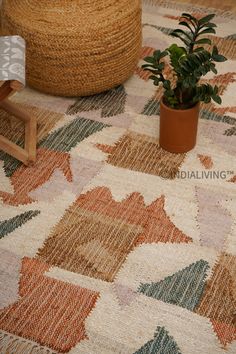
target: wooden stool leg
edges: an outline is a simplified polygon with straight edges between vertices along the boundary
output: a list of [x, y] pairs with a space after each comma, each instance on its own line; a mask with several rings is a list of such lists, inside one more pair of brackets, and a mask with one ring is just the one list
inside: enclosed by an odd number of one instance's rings
[[35, 117], [31, 117], [29, 121], [27, 123], [26, 121], [25, 130], [25, 149], [28, 153], [28, 157], [29, 163], [31, 163], [35, 162], [36, 158], [36, 150], [37, 130], [37, 123]]
[[36, 158], [36, 151], [37, 129], [37, 123], [35, 117], [31, 117], [28, 113], [23, 110], [18, 108], [15, 104], [6, 99], [0, 103], [0, 107], [6, 111], [10, 114], [13, 115], [21, 120], [25, 122], [25, 148], [23, 149], [15, 144], [4, 137], [0, 135], [0, 148], [17, 159], [21, 161], [26, 165], [28, 165], [34, 162]]
[[22, 148], [18, 146], [17, 145], [6, 138], [4, 136], [0, 135], [0, 149], [4, 151], [10, 155], [21, 161], [26, 165], [30, 164], [29, 163], [28, 158], [28, 154], [25, 149]]

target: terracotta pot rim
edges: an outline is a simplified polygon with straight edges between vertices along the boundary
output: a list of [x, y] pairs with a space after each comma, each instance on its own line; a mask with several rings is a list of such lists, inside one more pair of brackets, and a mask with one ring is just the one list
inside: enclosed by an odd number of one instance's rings
[[162, 97], [160, 102], [165, 108], [165, 109], [174, 112], [172, 111], [179, 112], [184, 112], [196, 109], [198, 106], [199, 108], [200, 102], [198, 102], [192, 107], [184, 109], [175, 109], [168, 106], [164, 103], [163, 98], [165, 97]]

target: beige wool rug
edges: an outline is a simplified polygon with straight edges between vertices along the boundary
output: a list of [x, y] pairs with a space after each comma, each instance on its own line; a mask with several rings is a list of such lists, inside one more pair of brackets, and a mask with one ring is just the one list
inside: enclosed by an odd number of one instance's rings
[[[0, 151], [0, 354], [57, 354], [61, 353], [80, 354], [236, 354], [236, 348], [236, 154], [236, 46], [236, 17], [232, 12], [197, 5], [163, 0], [143, 1], [143, 46], [139, 64], [134, 75], [123, 85], [103, 94], [85, 98], [67, 98], [51, 97], [28, 88], [11, 98], [38, 118], [38, 146], [37, 161], [33, 167], [25, 167]], [[154, 87], [141, 67], [143, 58], [155, 49], [166, 49], [173, 41], [169, 34], [178, 24], [178, 17], [183, 12], [190, 12], [198, 17], [216, 12], [217, 35], [211, 38], [228, 61], [218, 65], [218, 76], [207, 76], [206, 81], [220, 86], [222, 105], [211, 104], [202, 106], [197, 145], [190, 153], [174, 155], [161, 150], [158, 144], [159, 116], [159, 102], [162, 92]], [[21, 144], [23, 129], [16, 119], [10, 123], [2, 111], [0, 117], [0, 133]]]

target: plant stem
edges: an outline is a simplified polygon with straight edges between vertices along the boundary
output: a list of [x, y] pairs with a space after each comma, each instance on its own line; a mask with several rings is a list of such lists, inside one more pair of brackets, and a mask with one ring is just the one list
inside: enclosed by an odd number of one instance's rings
[[193, 38], [192, 42], [189, 47], [189, 54], [193, 53], [194, 46], [194, 42], [196, 41], [200, 27], [199, 29], [199, 23], [196, 28], [194, 35], [193, 33]]

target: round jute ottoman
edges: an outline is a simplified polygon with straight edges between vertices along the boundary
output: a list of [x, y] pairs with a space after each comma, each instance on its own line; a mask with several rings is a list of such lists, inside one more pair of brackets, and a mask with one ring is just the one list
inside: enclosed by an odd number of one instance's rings
[[125, 81], [134, 71], [138, 61], [141, 44], [141, 0], [34, 0], [4, 0], [2, 4], [2, 29], [4, 35], [15, 34], [21, 35], [26, 41], [27, 46], [26, 53], [26, 78], [29, 85], [41, 91], [55, 95], [70, 96], [83, 96], [102, 92], [118, 85]]

